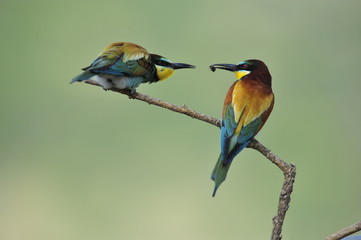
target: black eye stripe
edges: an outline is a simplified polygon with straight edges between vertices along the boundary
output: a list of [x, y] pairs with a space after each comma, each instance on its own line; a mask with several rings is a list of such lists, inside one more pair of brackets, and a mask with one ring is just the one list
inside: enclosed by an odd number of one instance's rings
[[166, 66], [166, 67], [171, 65], [169, 62], [161, 60], [157, 60], [156, 59], [155, 64], [161, 66]]

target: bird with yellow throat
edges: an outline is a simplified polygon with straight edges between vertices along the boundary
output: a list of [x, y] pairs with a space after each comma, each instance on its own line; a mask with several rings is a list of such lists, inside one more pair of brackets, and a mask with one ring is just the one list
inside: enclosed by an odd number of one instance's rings
[[214, 64], [210, 66], [211, 70], [222, 69], [234, 72], [238, 80], [233, 83], [229, 89], [225, 99], [222, 113], [221, 128], [221, 151], [219, 157], [210, 178], [215, 182], [213, 197], [222, 182], [226, 179], [227, 173], [232, 162], [236, 155], [242, 151], [251, 141], [261, 129], [267, 120], [274, 106], [274, 95], [272, 91], [272, 79], [269, 71], [266, 65], [261, 60], [252, 59], [236, 64]]
[[93, 62], [89, 66], [82, 69], [84, 72], [73, 78], [70, 83], [85, 81], [90, 79], [95, 81], [106, 90], [113, 88], [120, 89], [129, 89], [133, 94], [136, 88], [142, 83], [152, 83], [167, 79], [169, 77], [174, 73], [174, 70], [188, 68], [196, 68], [192, 65], [183, 63], [174, 63], [162, 56], [148, 53], [146, 49], [136, 44], [128, 42], [117, 42], [111, 44], [103, 50]]

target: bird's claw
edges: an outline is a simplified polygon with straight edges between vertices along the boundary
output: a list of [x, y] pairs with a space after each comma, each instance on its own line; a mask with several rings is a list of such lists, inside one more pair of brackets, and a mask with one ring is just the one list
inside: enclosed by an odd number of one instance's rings
[[135, 94], [137, 93], [135, 89], [129, 89], [129, 94], [128, 95], [129, 99], [135, 99]]

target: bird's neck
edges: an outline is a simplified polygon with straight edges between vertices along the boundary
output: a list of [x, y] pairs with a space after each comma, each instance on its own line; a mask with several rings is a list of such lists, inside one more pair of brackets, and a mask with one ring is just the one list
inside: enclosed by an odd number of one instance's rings
[[257, 74], [250, 73], [250, 74], [244, 77], [244, 80], [248, 81], [250, 80], [258, 82], [267, 86], [270, 87], [272, 86], [272, 78], [269, 72], [263, 71], [262, 72], [258, 72]]

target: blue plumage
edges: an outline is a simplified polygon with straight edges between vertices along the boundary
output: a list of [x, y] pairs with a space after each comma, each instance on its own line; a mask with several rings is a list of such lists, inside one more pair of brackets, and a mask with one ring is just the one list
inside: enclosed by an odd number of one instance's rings
[[91, 78], [96, 74], [89, 71], [84, 71], [84, 72], [80, 74], [73, 78], [71, 82], [69, 83], [73, 83], [79, 81], [83, 81], [87, 80]]

